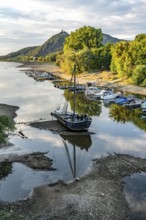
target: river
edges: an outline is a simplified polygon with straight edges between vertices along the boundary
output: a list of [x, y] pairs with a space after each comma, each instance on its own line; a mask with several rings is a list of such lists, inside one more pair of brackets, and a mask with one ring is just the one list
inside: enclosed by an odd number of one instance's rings
[[[140, 126], [134, 121], [130, 120], [126, 122], [118, 121], [113, 117], [109, 117], [109, 107], [104, 106], [102, 102], [97, 103], [90, 101], [86, 101], [90, 103], [85, 103], [85, 99], [78, 100], [78, 109], [80, 112], [82, 108], [87, 109], [88, 105], [88, 110], [92, 116], [93, 121], [89, 130], [92, 134], [86, 137], [80, 137], [80, 142], [77, 136], [71, 137], [63, 137], [50, 131], [42, 130], [31, 127], [26, 124], [27, 122], [52, 119], [50, 113], [55, 109], [62, 98], [65, 90], [56, 89], [51, 81], [36, 82], [33, 78], [29, 77], [25, 74], [24, 68], [20, 68], [20, 63], [16, 63], [0, 62], [0, 67], [1, 71], [0, 76], [0, 103], [19, 106], [16, 119], [15, 117], [16, 127], [16, 133], [21, 130], [27, 138], [23, 138], [15, 134], [9, 135], [9, 142], [14, 145], [4, 148], [0, 147], [0, 154], [1, 158], [13, 154], [20, 154], [36, 152], [46, 152], [49, 158], [53, 159], [53, 167], [57, 170], [53, 171], [37, 171], [19, 163], [13, 163], [12, 168], [10, 173], [1, 179], [0, 184], [0, 200], [8, 201], [12, 201], [25, 198], [31, 194], [33, 187], [47, 183], [51, 183], [58, 180], [63, 180], [67, 182], [72, 181], [75, 177], [79, 177], [88, 173], [92, 166], [94, 158], [99, 158], [106, 155], [116, 153], [127, 154], [144, 158], [146, 158], [146, 134], [144, 125]], [[125, 183], [124, 192], [132, 210], [131, 219], [141, 219], [135, 216], [145, 216], [146, 212], [144, 206], [146, 203], [145, 197], [146, 191], [144, 187], [139, 189], [138, 184], [144, 185], [146, 181], [146, 177], [144, 173], [125, 178]], [[139, 194], [140, 192], [142, 196], [135, 196]]]

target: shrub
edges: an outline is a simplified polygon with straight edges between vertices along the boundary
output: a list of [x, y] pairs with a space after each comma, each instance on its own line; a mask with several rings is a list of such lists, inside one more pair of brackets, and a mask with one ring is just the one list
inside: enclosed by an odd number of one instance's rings
[[133, 72], [132, 77], [132, 79], [133, 83], [137, 85], [141, 85], [145, 86], [146, 82], [145, 80], [146, 78], [146, 65], [137, 65]]

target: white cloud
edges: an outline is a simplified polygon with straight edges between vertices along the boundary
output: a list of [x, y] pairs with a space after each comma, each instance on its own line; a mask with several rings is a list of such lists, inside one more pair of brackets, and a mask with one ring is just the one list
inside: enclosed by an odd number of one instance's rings
[[[113, 0], [109, 1], [105, 0], [93, 0], [92, 2], [85, 0], [69, 0], [20, 0], [22, 1], [14, 0], [6, 0], [0, 2], [0, 20], [1, 24], [0, 29], [0, 41], [1, 43], [0, 54], [4, 54], [25, 47], [29, 46], [40, 45], [50, 37], [55, 34], [59, 32], [63, 29], [69, 33], [80, 27], [84, 25], [90, 25], [97, 28], [101, 28], [103, 32], [111, 35], [117, 37], [124, 39], [133, 39], [137, 34], [145, 32], [146, 8], [146, 2], [143, 0], [121, 0], [117, 1]], [[11, 43], [7, 43], [10, 38]]]

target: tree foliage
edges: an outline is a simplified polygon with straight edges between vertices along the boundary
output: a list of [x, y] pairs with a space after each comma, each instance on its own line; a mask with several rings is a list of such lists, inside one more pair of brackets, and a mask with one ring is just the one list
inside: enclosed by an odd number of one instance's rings
[[92, 48], [99, 48], [102, 44], [102, 33], [101, 29], [97, 29], [93, 27], [89, 26], [85, 26], [78, 29], [74, 32], [70, 32], [72, 33], [66, 38], [64, 46], [64, 52], [68, 52], [66, 51], [71, 50], [77, 51], [81, 50], [85, 48], [91, 49]]
[[132, 79], [134, 83], [134, 84], [144, 86], [146, 86], [146, 65], [137, 65], [133, 72]]
[[74, 64], [76, 64], [77, 69], [77, 73], [85, 72], [89, 72], [101, 70], [109, 70], [111, 61], [111, 45], [113, 44], [106, 44], [104, 47], [102, 44], [102, 33], [101, 29], [96, 29], [92, 27], [88, 26], [84, 26], [84, 27], [78, 29], [74, 32], [71, 33], [66, 39], [64, 46], [64, 52], [61, 56], [57, 56], [57, 64], [61, 67], [63, 71], [70, 73], [74, 70], [73, 69]]
[[[127, 76], [128, 78], [132, 78], [135, 84], [139, 85], [142, 84], [142, 74], [145, 75], [145, 69], [143, 65], [146, 65], [146, 34], [140, 34], [135, 37], [134, 41], [129, 42], [123, 41], [116, 43], [114, 47], [113, 45], [112, 52], [112, 59], [110, 69], [111, 67], [111, 71], [118, 73], [119, 77], [123, 77]], [[138, 74], [140, 74], [139, 78], [138, 75]]]

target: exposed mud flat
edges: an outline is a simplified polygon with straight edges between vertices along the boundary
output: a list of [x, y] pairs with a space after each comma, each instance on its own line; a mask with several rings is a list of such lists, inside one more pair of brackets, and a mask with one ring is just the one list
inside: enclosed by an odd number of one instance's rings
[[15, 155], [11, 156], [5, 160], [1, 161], [0, 159], [0, 162], [18, 162], [24, 164], [29, 167], [33, 169], [42, 170], [54, 170], [53, 166], [52, 168], [52, 163], [53, 163], [51, 159], [46, 156], [45, 153], [37, 152], [34, 153], [22, 155]]
[[[146, 159], [143, 159], [126, 155], [115, 154], [117, 155], [111, 155], [94, 160], [93, 164], [93, 168], [88, 175], [85, 176], [80, 179], [76, 179], [74, 182], [66, 184], [61, 181], [50, 185], [45, 185], [34, 188], [31, 197], [24, 200], [18, 201], [12, 203], [4, 202], [0, 202], [0, 219], [15, 220], [81, 220], [97, 219], [102, 220], [109, 219], [124, 220], [129, 218], [128, 214], [129, 210], [128, 205], [123, 194], [123, 184], [122, 179], [124, 177], [137, 172], [146, 171]], [[45, 164], [49, 163], [52, 170], [52, 161], [47, 159], [47, 163], [46, 161], [45, 154], [40, 155], [39, 151], [38, 154], [16, 156], [16, 157], [10, 159], [11, 162], [17, 161], [35, 169], [46, 169], [42, 164], [43, 159]], [[67, 129], [61, 125], [56, 121], [49, 122], [37, 122], [30, 124], [37, 128], [51, 130], [55, 132], [66, 134], [68, 133]], [[0, 115], [8, 115], [12, 117], [16, 116], [15, 112], [18, 108], [18, 107], [1, 104], [0, 107]]]
[[5, 104], [0, 104], [0, 115], [4, 115], [8, 116], [12, 118], [16, 117], [16, 112], [19, 108], [20, 107], [14, 106], [13, 106]]
[[[6, 159], [2, 157], [0, 159], [0, 163], [5, 162], [17, 162], [22, 163], [33, 169], [46, 170], [54, 170], [52, 167], [52, 160], [45, 155], [45, 153], [38, 152], [34, 152], [36, 153], [21, 155], [8, 155], [8, 157]], [[20, 107], [3, 104], [0, 104], [0, 115], [4, 115], [8, 116], [12, 118], [16, 117], [16, 112], [19, 108]], [[6, 143], [4, 144], [0, 144], [0, 148], [9, 147], [13, 144], [10, 143]]]
[[66, 184], [60, 181], [55, 184], [41, 186], [34, 188], [33, 192], [31, 197], [26, 200], [16, 202], [12, 203], [1, 203], [0, 206], [2, 212], [11, 214], [8, 219], [14, 219], [37, 220], [73, 220], [75, 219], [80, 220], [99, 219], [97, 220], [110, 219], [122, 220], [129, 219], [128, 216], [129, 209], [127, 203], [123, 194], [123, 185], [122, 178], [133, 173], [142, 171], [146, 171], [146, 159], [137, 158], [127, 155], [122, 155], [119, 154], [115, 155], [109, 155], [109, 156], [94, 160], [93, 170], [87, 175], [78, 180], [68, 184]]

